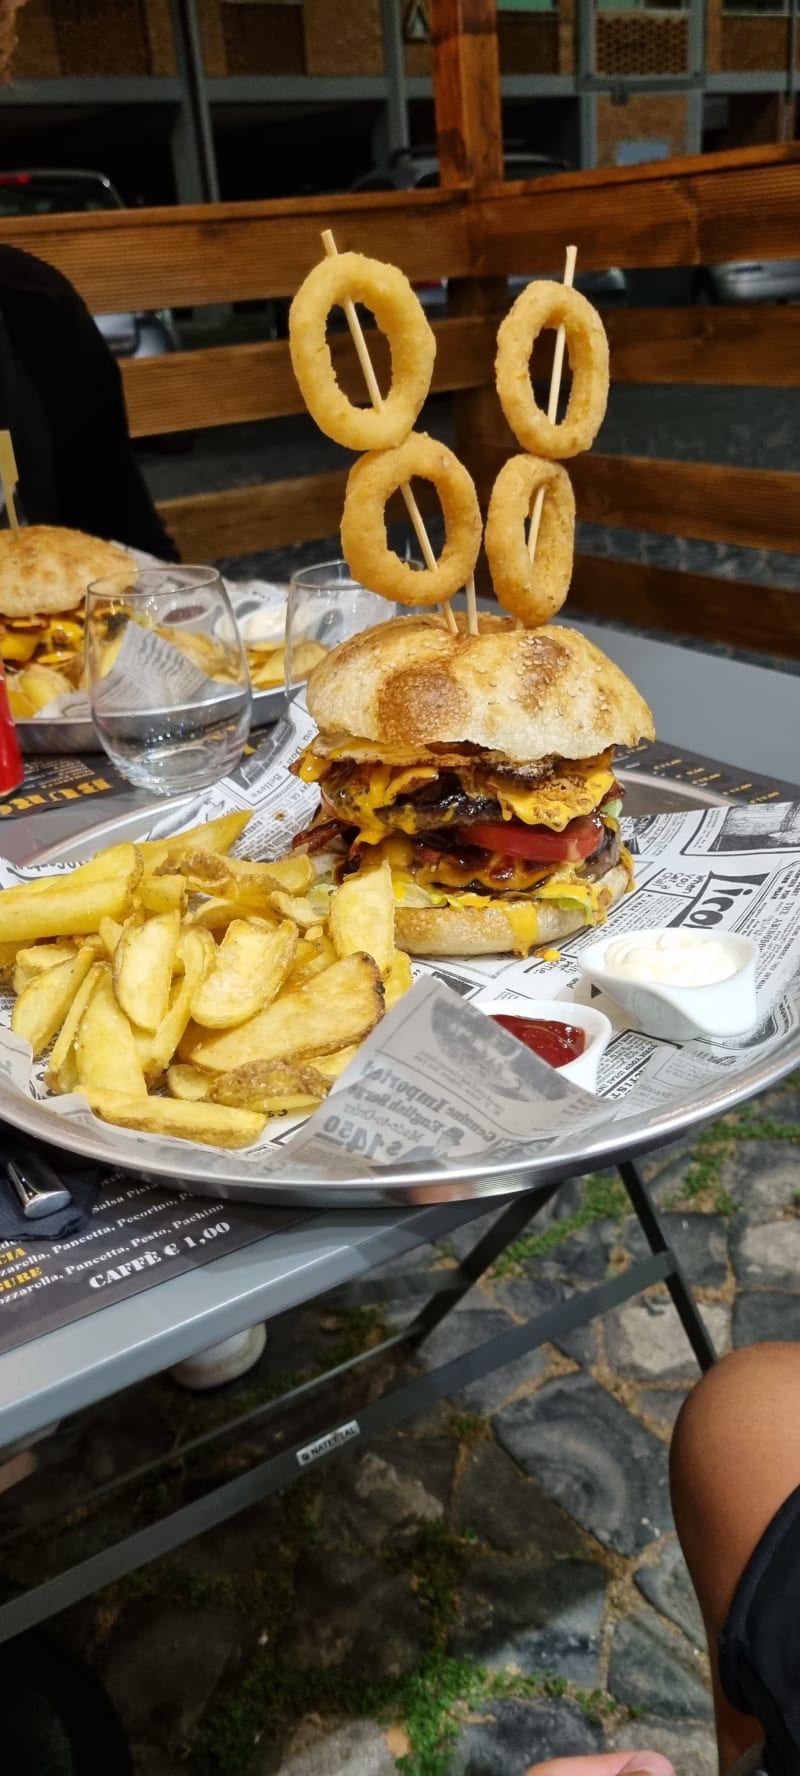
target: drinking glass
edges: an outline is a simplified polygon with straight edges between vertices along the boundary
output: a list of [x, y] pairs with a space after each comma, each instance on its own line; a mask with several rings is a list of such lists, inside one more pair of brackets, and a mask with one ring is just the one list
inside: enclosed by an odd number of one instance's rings
[[88, 693], [97, 734], [111, 761], [131, 783], [159, 795], [171, 795], [208, 786], [227, 774], [240, 759], [250, 728], [252, 698], [246, 655], [227, 593], [217, 571], [204, 567], [165, 566], [120, 572], [93, 583], [86, 594], [86, 657]]
[[335, 560], [297, 571], [291, 578], [286, 610], [285, 655], [286, 688], [289, 699], [298, 694], [313, 667], [327, 651], [365, 629], [391, 620], [397, 613], [397, 607], [366, 588], [352, 576], [345, 560]]

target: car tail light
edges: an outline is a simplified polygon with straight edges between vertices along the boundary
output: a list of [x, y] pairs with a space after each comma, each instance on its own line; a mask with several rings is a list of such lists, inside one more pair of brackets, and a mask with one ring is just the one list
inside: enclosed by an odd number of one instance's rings
[[26, 186], [32, 184], [32, 175], [28, 173], [20, 173], [18, 174], [0, 174], [0, 186], [5, 187], [13, 187]]

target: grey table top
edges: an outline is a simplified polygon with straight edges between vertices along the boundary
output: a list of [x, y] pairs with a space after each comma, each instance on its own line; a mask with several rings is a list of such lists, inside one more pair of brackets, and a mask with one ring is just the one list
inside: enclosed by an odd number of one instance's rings
[[318, 1213], [262, 1241], [161, 1284], [0, 1355], [0, 1448], [152, 1375], [228, 1337], [357, 1278], [426, 1241], [440, 1239], [487, 1208], [484, 1200], [471, 1203], [457, 1202], [413, 1210]]

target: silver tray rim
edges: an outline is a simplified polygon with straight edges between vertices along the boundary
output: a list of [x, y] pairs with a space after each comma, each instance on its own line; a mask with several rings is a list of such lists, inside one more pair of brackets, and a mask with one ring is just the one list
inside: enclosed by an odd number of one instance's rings
[[[83, 755], [87, 754], [104, 756], [104, 751], [92, 721], [79, 718], [62, 717], [57, 719], [18, 719], [15, 725], [23, 756], [27, 757]], [[271, 689], [252, 692], [251, 730], [276, 722], [284, 712], [286, 696], [284, 686], [278, 686]]]
[[[23, 1098], [0, 1080], [0, 1113], [11, 1125], [54, 1146], [107, 1166], [133, 1171], [165, 1187], [220, 1199], [322, 1208], [409, 1207], [449, 1200], [471, 1200], [513, 1193], [557, 1182], [569, 1176], [600, 1169], [675, 1141], [699, 1125], [728, 1112], [757, 1093], [775, 1085], [800, 1064], [800, 1030], [736, 1076], [723, 1090], [716, 1081], [678, 1106], [649, 1112], [601, 1129], [593, 1139], [537, 1158], [534, 1149], [476, 1171], [465, 1166], [397, 1168], [369, 1179], [359, 1176], [314, 1181], [288, 1174], [255, 1179], [250, 1169], [236, 1173], [236, 1153], [231, 1151], [227, 1176], [204, 1176], [203, 1149], [187, 1146], [185, 1157], [151, 1158], [145, 1148], [139, 1161], [111, 1157], [107, 1135], [66, 1121], [47, 1109], [45, 1102]], [[78, 862], [112, 836], [134, 837], [146, 831], [156, 812], [177, 811], [190, 796], [137, 809], [92, 826], [73, 839], [37, 851], [24, 861], [30, 863]], [[729, 805], [728, 798], [708, 788], [661, 779], [634, 770], [619, 775], [651, 791], [663, 790], [690, 806]]]

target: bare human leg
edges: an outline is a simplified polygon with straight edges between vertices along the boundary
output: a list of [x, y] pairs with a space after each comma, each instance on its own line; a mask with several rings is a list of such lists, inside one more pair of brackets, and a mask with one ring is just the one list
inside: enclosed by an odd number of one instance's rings
[[747, 1348], [721, 1359], [701, 1380], [687, 1400], [676, 1425], [671, 1450], [671, 1490], [676, 1527], [705, 1621], [711, 1661], [720, 1767], [723, 1776], [745, 1752], [765, 1736], [757, 1720], [733, 1710], [720, 1688], [717, 1647], [739, 1580], [759, 1540], [786, 1499], [800, 1483], [800, 1345], [764, 1344]]

